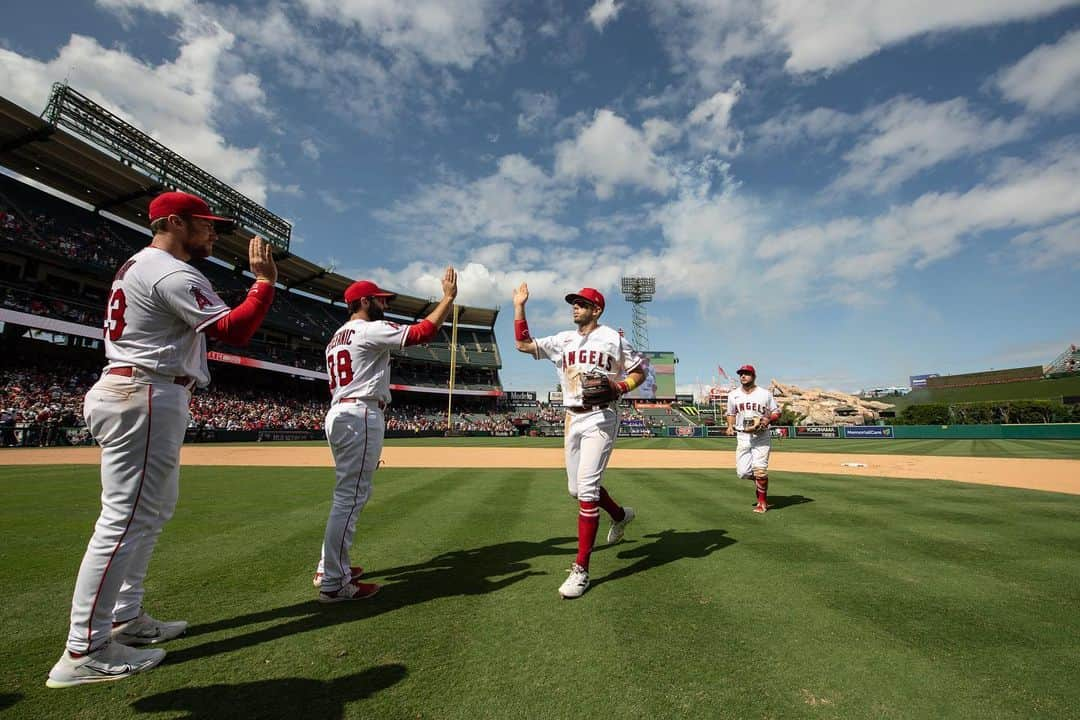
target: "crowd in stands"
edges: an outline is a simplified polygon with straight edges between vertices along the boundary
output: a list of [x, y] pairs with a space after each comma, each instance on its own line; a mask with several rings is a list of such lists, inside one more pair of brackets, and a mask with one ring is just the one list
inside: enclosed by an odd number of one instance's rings
[[[201, 430], [321, 430], [330, 401], [319, 382], [300, 390], [294, 389], [213, 386], [195, 391], [191, 400], [189, 428]], [[100, 375], [100, 369], [58, 365], [48, 369], [37, 367], [8, 367], [0, 369], [0, 424], [4, 445], [27, 444], [15, 440], [12, 430], [29, 426], [83, 428], [82, 407], [84, 394]], [[463, 399], [453, 408], [452, 429], [458, 432], [485, 432], [515, 434], [522, 428], [543, 426], [560, 427], [565, 419], [562, 408], [540, 405], [525, 407], [492, 407], [489, 399]], [[387, 430], [391, 432], [440, 432], [446, 429], [446, 408], [437, 400], [424, 405], [399, 399], [386, 408]], [[630, 408], [621, 408], [621, 418], [624, 423], [643, 423], [645, 418]], [[43, 435], [34, 435], [43, 444], [50, 444]]]

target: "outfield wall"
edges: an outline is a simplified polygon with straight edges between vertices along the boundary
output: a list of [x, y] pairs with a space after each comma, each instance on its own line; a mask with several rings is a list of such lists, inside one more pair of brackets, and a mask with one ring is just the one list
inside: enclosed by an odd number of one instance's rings
[[[1065, 440], [1080, 440], [1080, 423], [1061, 424], [958, 425], [939, 426], [931, 425], [877, 426], [773, 426], [772, 433], [774, 438], [860, 439], [1022, 439]], [[723, 427], [714, 427], [697, 426], [692, 428], [667, 428], [667, 437], [724, 437]]]

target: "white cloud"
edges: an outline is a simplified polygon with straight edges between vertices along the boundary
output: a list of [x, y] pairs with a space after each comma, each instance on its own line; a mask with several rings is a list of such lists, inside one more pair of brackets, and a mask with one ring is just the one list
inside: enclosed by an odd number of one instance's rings
[[538, 132], [552, 125], [557, 115], [558, 99], [553, 93], [518, 91], [515, 95], [521, 110], [517, 118], [517, 126], [520, 131], [527, 134]]
[[417, 250], [429, 251], [432, 243], [444, 244], [481, 238], [501, 240], [530, 238], [551, 241], [564, 241], [577, 236], [577, 229], [561, 224], [557, 219], [570, 192], [521, 155], [508, 155], [499, 159], [496, 173], [470, 182], [453, 179], [424, 186], [412, 197], [402, 199], [389, 208], [375, 212], [376, 219], [388, 226], [393, 234], [408, 242], [417, 243]]
[[460, 0], [450, 3], [439, 0], [414, 0], [408, 3], [397, 0], [300, 0], [301, 5], [315, 17], [358, 28], [364, 36], [391, 52], [412, 54], [431, 64], [469, 69], [481, 58], [494, 53], [493, 34], [508, 31], [497, 23], [501, 3], [496, 0]]
[[701, 151], [714, 151], [730, 156], [738, 153], [741, 143], [741, 135], [731, 124], [731, 113], [744, 90], [744, 85], [737, 81], [726, 91], [721, 91], [697, 105], [690, 113], [687, 120], [691, 135], [691, 143], [694, 149]]
[[856, 130], [865, 126], [866, 120], [858, 116], [822, 107], [808, 111], [798, 110], [789, 110], [773, 117], [755, 127], [753, 133], [757, 140], [763, 145], [768, 147], [815, 144]]
[[804, 0], [763, 0], [757, 3], [740, 0], [651, 0], [649, 8], [677, 72], [694, 75], [705, 88], [730, 80], [730, 65], [736, 61], [768, 55], [786, 56], [785, 69], [792, 74], [837, 70], [876, 53], [885, 47], [930, 34], [989, 26], [1042, 17], [1074, 4], [1076, 0], [1014, 0], [1006, 3], [981, 0], [824, 0], [815, 3]]
[[607, 24], [616, 19], [623, 6], [612, 0], [596, 0], [587, 13], [588, 20], [597, 31], [602, 31]]
[[1008, 164], [1009, 172], [1002, 172], [964, 192], [925, 193], [910, 204], [896, 206], [873, 218], [850, 217], [790, 229], [765, 239], [758, 253], [771, 280], [782, 281], [787, 294], [807, 293], [848, 302], [867, 296], [866, 289], [889, 287], [900, 273], [912, 268], [921, 269], [956, 254], [968, 242], [979, 241], [986, 232], [1020, 232], [1016, 246], [1032, 248], [1037, 264], [1056, 253], [1067, 262], [1075, 255], [1075, 240], [1069, 241], [1070, 221], [1080, 214], [1080, 157], [1074, 146], [1056, 148], [1034, 161]]
[[1057, 43], [1040, 46], [1012, 66], [1001, 72], [997, 78], [997, 86], [1008, 99], [1022, 104], [1032, 111], [1055, 113], [1073, 112], [1080, 108], [1080, 29], [1063, 36]]
[[321, 153], [319, 147], [311, 138], [306, 138], [300, 142], [300, 146], [301, 150], [306, 157], [312, 160], [319, 160]]
[[668, 135], [667, 129], [654, 125], [651, 133], [635, 129], [612, 111], [604, 109], [596, 112], [591, 123], [583, 127], [574, 139], [561, 142], [556, 146], [555, 172], [558, 177], [585, 180], [593, 184], [597, 197], [603, 199], [610, 198], [617, 186], [626, 185], [646, 188], [658, 192], [666, 192], [674, 186], [674, 179], [662, 158], [655, 154], [653, 144]]
[[29, 109], [43, 108], [52, 83], [69, 76], [72, 86], [188, 159], [260, 203], [266, 200], [267, 186], [260, 149], [231, 145], [213, 123], [222, 106], [222, 98], [237, 90], [250, 93], [259, 87], [257, 79], [243, 77], [235, 85], [225, 71], [223, 59], [234, 45], [234, 36], [216, 23], [192, 20], [181, 25], [178, 56], [156, 65], [141, 60], [123, 50], [102, 47], [95, 39], [74, 34], [52, 59], [43, 61], [0, 48], [0, 84], [6, 96]]
[[1018, 251], [1013, 256], [1026, 267], [1038, 270], [1065, 266], [1080, 267], [1080, 217], [1073, 217], [1066, 221], [1058, 224], [1023, 233], [1013, 239], [1012, 244]]
[[879, 0], [872, 2], [864, 0], [835, 0], [819, 3], [808, 3], [803, 0], [765, 0], [765, 21], [767, 28], [780, 39], [789, 52], [785, 67], [791, 72], [834, 70], [873, 54], [887, 46], [926, 34], [988, 26], [1043, 16], [1073, 4], [1075, 0], [1012, 0], [1008, 2], [988, 2], [984, 0]]
[[835, 181], [829, 189], [840, 192], [859, 191], [882, 193], [895, 188], [924, 170], [953, 159], [975, 155], [1020, 139], [1030, 128], [1026, 119], [1007, 120], [986, 118], [972, 110], [964, 97], [933, 104], [919, 99], [900, 97], [861, 113], [861, 119], [869, 128], [843, 157], [849, 169]]

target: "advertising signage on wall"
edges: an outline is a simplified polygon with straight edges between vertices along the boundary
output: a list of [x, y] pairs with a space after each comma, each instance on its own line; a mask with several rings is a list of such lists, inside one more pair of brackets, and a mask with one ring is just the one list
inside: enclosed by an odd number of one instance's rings
[[795, 437], [836, 438], [839, 436], [837, 427], [829, 426], [797, 426], [795, 429]]
[[909, 384], [912, 389], [927, 388], [927, 380], [930, 378], [939, 377], [940, 373], [928, 373], [930, 374], [925, 374], [909, 376]]
[[850, 426], [845, 428], [844, 433], [844, 437], [849, 438], [862, 438], [883, 439], [894, 438], [893, 428], [889, 426]]
[[505, 398], [510, 401], [536, 401], [536, 393], [531, 391], [505, 391]]

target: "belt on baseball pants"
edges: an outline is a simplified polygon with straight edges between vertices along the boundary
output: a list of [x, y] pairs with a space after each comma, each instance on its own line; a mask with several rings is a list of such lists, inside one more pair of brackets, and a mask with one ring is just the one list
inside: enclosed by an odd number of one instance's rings
[[345, 397], [338, 400], [336, 404], [351, 403], [376, 403], [380, 410], [385, 409], [386, 403], [382, 401], [378, 401], [372, 398], [352, 397]]
[[609, 405], [570, 406], [564, 408], [568, 411], [576, 414], [580, 414], [597, 410], [608, 409]]
[[[133, 366], [119, 366], [106, 369], [106, 374], [128, 377], [133, 377], [137, 369]], [[194, 384], [194, 379], [188, 376], [174, 376], [171, 381], [172, 383], [188, 387]], [[150, 372], [145, 374], [149, 377], [153, 376]]]

